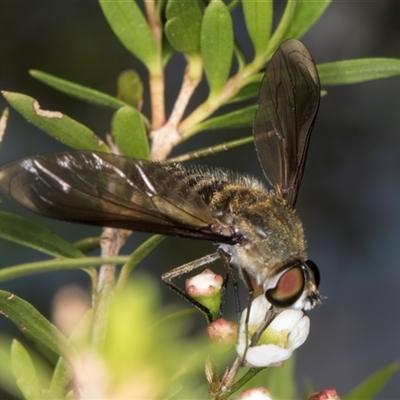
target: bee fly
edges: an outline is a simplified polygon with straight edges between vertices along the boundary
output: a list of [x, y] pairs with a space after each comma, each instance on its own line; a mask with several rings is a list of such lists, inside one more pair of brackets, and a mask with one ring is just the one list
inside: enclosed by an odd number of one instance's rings
[[[0, 190], [30, 210], [49, 217], [76, 222], [213, 241], [219, 243], [217, 252], [163, 274], [163, 280], [187, 299], [186, 294], [170, 280], [176, 276], [221, 258], [228, 272], [232, 276], [231, 266], [237, 267], [242, 278], [252, 294], [264, 293], [272, 308], [272, 316], [286, 308], [308, 310], [321, 300], [318, 291], [319, 273], [315, 264], [307, 258], [303, 227], [294, 209], [299, 186], [302, 178], [310, 135], [319, 104], [320, 90], [319, 78], [311, 56], [302, 42], [292, 39], [282, 43], [269, 62], [260, 88], [258, 109], [255, 115], [253, 128], [255, 144], [262, 169], [271, 187], [267, 187], [257, 179], [221, 169], [152, 162], [110, 154], [85, 151], [66, 152], [33, 156], [14, 161], [0, 168]], [[193, 303], [212, 318], [209, 311], [192, 299]]]

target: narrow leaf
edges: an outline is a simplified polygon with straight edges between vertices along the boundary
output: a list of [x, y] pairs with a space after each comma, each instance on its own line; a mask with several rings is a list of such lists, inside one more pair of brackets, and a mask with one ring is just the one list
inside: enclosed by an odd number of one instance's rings
[[94, 250], [99, 248], [100, 246], [100, 238], [101, 237], [98, 236], [94, 237], [88, 237], [80, 240], [74, 243], [74, 247], [75, 247], [80, 251], [83, 253], [86, 253]]
[[221, 0], [211, 1], [207, 7], [203, 19], [201, 30], [201, 52], [203, 59], [205, 72], [210, 89], [210, 97], [217, 96], [223, 89], [228, 78], [232, 60], [234, 46], [232, 21], [228, 9]]
[[199, 53], [200, 49], [200, 34], [202, 17], [202, 13], [198, 1], [169, 0], [166, 9], [166, 13], [167, 21], [165, 27], [165, 33], [172, 46], [178, 51], [188, 55], [195, 55]]
[[71, 381], [71, 368], [63, 357], [60, 357], [54, 369], [51, 381], [49, 391], [49, 395], [50, 393], [49, 399], [55, 399], [59, 398], [64, 399], [66, 394], [66, 390], [69, 386]]
[[67, 340], [57, 328], [53, 325], [29, 303], [15, 295], [9, 292], [0, 290], [0, 313], [10, 319], [21, 331], [25, 335], [35, 343], [40, 346], [42, 346], [58, 355], [67, 355], [68, 357], [74, 353], [73, 349], [69, 344]]
[[232, 103], [250, 99], [258, 96], [260, 88], [260, 82], [258, 83], [252, 83], [243, 87], [235, 96], [230, 99], [228, 103]]
[[237, 93], [230, 99], [228, 103], [231, 103], [245, 100], [256, 97], [258, 96], [260, 89], [261, 82], [264, 76], [264, 73], [256, 73], [247, 78], [245, 84], [238, 93]]
[[74, 269], [90, 269], [95, 266], [99, 266], [103, 264], [123, 264], [128, 260], [128, 256], [117, 256], [115, 257], [87, 257], [79, 258], [59, 259], [21, 264], [0, 269], [0, 282], [18, 278], [24, 276], [46, 272], [62, 271]]
[[311, 26], [315, 23], [330, 3], [332, 0], [320, 0], [316, 1], [312, 0], [293, 0], [287, 2], [283, 15], [268, 45], [268, 53], [271, 54], [276, 50], [280, 43], [289, 38], [299, 38], [309, 30]]
[[35, 99], [23, 94], [2, 91], [3, 95], [13, 108], [14, 108], [25, 118], [34, 125], [66, 145], [76, 149], [109, 152], [108, 148], [102, 140], [94, 134], [95, 133], [82, 124], [57, 111], [50, 111], [41, 109], [38, 102]]
[[248, 32], [255, 50], [255, 57], [262, 56], [267, 50], [267, 46], [271, 32], [273, 8], [273, 1], [257, 0], [242, 0], [242, 4], [246, 26]]
[[322, 85], [334, 85], [349, 84], [384, 78], [395, 76], [400, 74], [400, 59], [378, 58], [371, 58], [367, 59], [362, 59], [346, 60], [322, 64], [317, 65], [318, 71]]
[[0, 212], [0, 237], [46, 253], [56, 257], [69, 258], [76, 258], [85, 256], [76, 247], [53, 232], [37, 223], [29, 220], [20, 216], [5, 212]]
[[29, 72], [32, 77], [68, 95], [91, 104], [112, 109], [118, 109], [128, 104], [119, 99], [102, 92], [96, 90], [76, 83], [65, 80], [44, 72], [36, 70], [30, 70]]
[[41, 398], [41, 386], [37, 376], [35, 368], [31, 359], [27, 351], [18, 341], [14, 339], [11, 348], [11, 368], [16, 380], [17, 385], [21, 391], [25, 399], [30, 400], [36, 400]]
[[381, 389], [386, 385], [389, 380], [399, 368], [399, 362], [396, 361], [383, 368], [372, 375], [354, 389], [349, 393], [342, 397], [343, 400], [357, 400], [361, 399], [366, 400], [372, 400]]
[[126, 70], [119, 75], [117, 81], [118, 93], [118, 97], [128, 105], [137, 108], [142, 103], [143, 91], [143, 84], [141, 79], [138, 73], [134, 70]]
[[10, 350], [11, 339], [4, 335], [0, 335], [0, 386], [1, 388], [14, 396], [13, 398], [20, 398], [21, 396], [20, 390], [18, 388], [15, 381], [15, 377], [12, 372], [10, 367], [11, 363], [11, 359]]
[[253, 122], [255, 112], [257, 108], [257, 105], [251, 105], [235, 111], [227, 113], [223, 115], [217, 117], [211, 118], [197, 125], [191, 130], [186, 133], [183, 139], [186, 139], [191, 136], [201, 131], [210, 130], [230, 128], [250, 127]]
[[291, 38], [300, 38], [311, 28], [324, 12], [329, 5], [332, 0], [298, 0], [291, 21], [281, 39], [281, 41]]
[[118, 287], [121, 288], [126, 282], [130, 274], [135, 267], [153, 250], [163, 241], [166, 237], [162, 235], [154, 235], [151, 237], [141, 245], [132, 253], [127, 262], [123, 265], [118, 281]]
[[127, 106], [118, 110], [113, 117], [112, 126], [112, 130], [113, 136], [118, 147], [122, 154], [134, 158], [145, 159], [149, 159], [150, 152], [147, 134], [141, 115], [136, 109]]
[[100, 5], [107, 20], [111, 28], [124, 46], [129, 51], [141, 61], [150, 70], [154, 70], [157, 60], [157, 50], [154, 38], [147, 21], [135, 1], [117, 0], [99, 0]]
[[295, 360], [296, 358], [294, 354], [292, 357], [285, 361], [283, 367], [279, 368], [267, 368], [264, 377], [268, 388], [275, 399], [296, 399], [295, 374]]

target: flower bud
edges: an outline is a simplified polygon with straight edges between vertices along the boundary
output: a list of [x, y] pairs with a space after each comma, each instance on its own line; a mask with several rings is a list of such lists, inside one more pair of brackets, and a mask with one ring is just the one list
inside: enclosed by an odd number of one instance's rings
[[272, 398], [268, 390], [264, 387], [258, 387], [243, 391], [239, 399], [240, 400], [272, 400]]
[[213, 315], [216, 316], [220, 308], [223, 280], [222, 276], [216, 274], [209, 269], [205, 269], [203, 272], [186, 280], [185, 285], [188, 295], [210, 310]]
[[333, 389], [325, 389], [325, 390], [312, 394], [309, 398], [308, 396], [308, 400], [340, 400], [340, 398], [335, 389], [331, 388]]
[[237, 339], [237, 331], [238, 329], [237, 324], [226, 320], [220, 317], [219, 319], [211, 323], [207, 327], [207, 333], [212, 342], [216, 343], [220, 345], [225, 345], [230, 347], [234, 345]]

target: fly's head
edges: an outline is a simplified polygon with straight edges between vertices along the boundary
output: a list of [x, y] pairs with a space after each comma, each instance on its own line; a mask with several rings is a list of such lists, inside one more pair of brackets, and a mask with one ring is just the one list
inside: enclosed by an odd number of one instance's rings
[[318, 289], [320, 278], [318, 268], [311, 260], [307, 260], [306, 253], [306, 245], [302, 225], [296, 214], [291, 208], [287, 207], [284, 201], [278, 197], [270, 197], [248, 207], [236, 216], [235, 226], [242, 238], [241, 243], [232, 247], [232, 262], [242, 270], [245, 281], [251, 285], [256, 293], [263, 292], [270, 303], [277, 308], [312, 309], [320, 300]]

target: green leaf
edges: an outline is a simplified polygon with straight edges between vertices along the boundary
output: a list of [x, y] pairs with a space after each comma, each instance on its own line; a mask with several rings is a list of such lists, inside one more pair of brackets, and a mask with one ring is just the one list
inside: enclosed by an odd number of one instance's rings
[[13, 294], [0, 289], [0, 310], [1, 314], [10, 319], [21, 331], [24, 335], [35, 343], [39, 348], [41, 347], [49, 351], [54, 354], [61, 355], [69, 359], [72, 354], [74, 354], [74, 350], [69, 344], [67, 340], [57, 328], [53, 325], [28, 302]]
[[67, 340], [57, 328], [53, 325], [29, 303], [15, 295], [6, 291], [0, 290], [0, 313], [10, 319], [21, 331], [26, 336], [39, 346], [42, 346], [47, 349], [56, 354], [69, 357], [74, 354], [74, 350], [70, 345]]
[[128, 261], [128, 256], [116, 256], [114, 257], [87, 257], [79, 258], [59, 259], [21, 264], [0, 269], [0, 282], [9, 280], [28, 275], [46, 272], [62, 271], [74, 269], [90, 269], [95, 266], [99, 266], [103, 264], [122, 264]]
[[145, 159], [149, 159], [150, 153], [149, 145], [146, 130], [140, 113], [134, 108], [126, 106], [118, 110], [114, 115], [112, 122], [112, 133], [116, 143], [121, 153], [121, 154], [129, 156], [133, 158]]
[[153, 235], [136, 249], [131, 255], [128, 260], [123, 266], [118, 280], [118, 287], [122, 287], [126, 282], [130, 274], [135, 267], [163, 241], [166, 237], [162, 235]]
[[66, 145], [76, 149], [109, 152], [108, 148], [102, 140], [94, 134], [95, 133], [82, 124], [57, 111], [41, 110], [39, 104], [35, 99], [23, 94], [2, 91], [3, 95], [10, 104], [13, 107], [25, 118], [34, 125]]
[[30, 70], [29, 72], [32, 77], [68, 95], [91, 104], [112, 109], [118, 109], [128, 104], [119, 99], [102, 92], [96, 90], [73, 82], [68, 81], [44, 72], [36, 70]]
[[372, 400], [376, 395], [387, 383], [394, 373], [398, 371], [400, 362], [396, 361], [383, 368], [372, 375], [360, 384], [349, 393], [342, 397], [342, 400], [357, 400], [361, 399], [366, 400]]
[[66, 388], [68, 388], [70, 384], [71, 378], [71, 369], [70, 367], [64, 358], [60, 357], [54, 369], [49, 390], [50, 395], [49, 398], [51, 399], [64, 398], [66, 394]]
[[222, 91], [229, 76], [233, 54], [234, 45], [232, 21], [228, 9], [221, 0], [211, 1], [207, 7], [204, 15], [201, 30], [201, 53], [203, 58], [204, 68], [207, 79], [210, 89], [210, 97], [216, 96]]
[[298, 0], [291, 21], [285, 33], [282, 37], [281, 41], [291, 38], [300, 38], [311, 28], [324, 12], [329, 5], [332, 0]]
[[296, 399], [295, 367], [295, 363], [296, 357], [294, 353], [289, 359], [285, 361], [283, 367], [275, 368], [268, 368], [264, 376], [267, 383], [266, 385], [271, 394], [274, 399]]
[[268, 45], [268, 53], [273, 53], [282, 41], [291, 38], [299, 38], [307, 32], [325, 10], [329, 4], [331, 0], [293, 0], [287, 2], [283, 15]]
[[334, 85], [349, 84], [384, 78], [395, 76], [400, 74], [400, 59], [378, 58], [370, 58], [366, 59], [362, 59], [346, 60], [322, 64], [317, 65], [318, 71], [322, 85]]
[[143, 84], [141, 79], [138, 73], [134, 70], [126, 70], [119, 75], [117, 81], [118, 93], [118, 97], [123, 100], [126, 104], [131, 106], [138, 109], [138, 105], [141, 104], [143, 96]]
[[23, 346], [18, 341], [14, 339], [11, 348], [11, 368], [16, 380], [17, 385], [21, 391], [25, 399], [30, 400], [36, 400], [41, 398], [41, 386], [37, 376], [35, 368], [29, 354]]
[[273, 8], [273, 1], [257, 0], [242, 0], [242, 4], [246, 26], [255, 50], [255, 57], [264, 55], [267, 50], [267, 46], [271, 32]]
[[11, 363], [10, 348], [11, 343], [11, 339], [4, 335], [0, 335], [0, 387], [11, 394], [16, 398], [20, 398], [21, 396], [20, 391], [16, 385], [15, 378], [12, 372], [10, 367]]
[[257, 108], [257, 105], [251, 105], [238, 110], [233, 111], [217, 117], [211, 118], [197, 125], [191, 130], [186, 133], [183, 139], [186, 139], [191, 136], [201, 131], [210, 130], [230, 128], [234, 128], [247, 127], [252, 126], [253, 121], [255, 112]]
[[86, 253], [94, 250], [99, 248], [100, 246], [100, 238], [101, 237], [98, 236], [94, 237], [90, 237], [84, 238], [74, 243], [74, 247], [75, 247], [80, 251], [83, 253]]
[[144, 16], [135, 1], [117, 0], [99, 0], [100, 5], [107, 20], [111, 28], [115, 34], [128, 51], [138, 58], [150, 71], [157, 67], [157, 49], [153, 34]]
[[[1, 314], [10, 319], [30, 341], [34, 342], [39, 348], [42, 347], [53, 354], [60, 355], [61, 353], [66, 354], [72, 354], [73, 352], [67, 342], [65, 337], [42, 315], [29, 303], [9, 292], [0, 290], [0, 306]], [[67, 345], [67, 347], [62, 346]]]
[[70, 243], [48, 229], [35, 222], [29, 220], [20, 216], [5, 212], [0, 212], [0, 236], [4, 239], [12, 241], [57, 257], [68, 258], [76, 258], [85, 256], [77, 248]]
[[194, 0], [190, 1], [174, 0], [169, 0], [166, 9], [166, 13], [167, 21], [165, 27], [165, 33], [171, 45], [178, 51], [188, 55], [195, 55], [199, 53], [200, 47], [200, 36], [202, 17], [202, 13], [198, 1]]
[[258, 83], [252, 83], [243, 87], [235, 96], [230, 99], [228, 103], [232, 103], [250, 99], [258, 96], [260, 88], [260, 82]]

